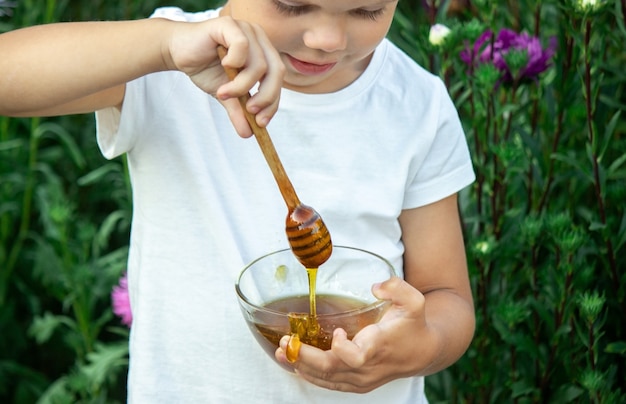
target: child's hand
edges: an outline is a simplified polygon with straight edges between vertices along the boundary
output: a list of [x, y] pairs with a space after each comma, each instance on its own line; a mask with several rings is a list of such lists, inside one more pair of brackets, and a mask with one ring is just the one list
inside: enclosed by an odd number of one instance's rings
[[[335, 330], [331, 350], [325, 351], [306, 345], [301, 346], [298, 359], [293, 365], [298, 374], [312, 383], [329, 389], [362, 393], [370, 391], [394, 379], [412, 376], [424, 376], [435, 373], [454, 363], [467, 349], [472, 339], [475, 325], [475, 318], [459, 215], [457, 196], [453, 195], [436, 202], [418, 208], [403, 210], [399, 219], [403, 231], [402, 238], [405, 248], [403, 259], [404, 279], [394, 278], [372, 288], [374, 295], [380, 299], [391, 301], [391, 306], [380, 321], [363, 329], [350, 341], [343, 330]], [[276, 358], [287, 365], [285, 354], [288, 337], [281, 340], [281, 347], [276, 350]]]
[[[204, 22], [178, 24], [172, 34], [165, 62], [171, 68], [186, 73], [198, 87], [213, 95], [224, 105], [237, 132], [244, 137], [250, 136], [252, 132], [242, 112], [237, 97], [249, 92], [256, 83], [260, 83], [258, 92], [252, 96], [247, 105], [248, 110], [257, 115], [257, 123], [261, 126], [266, 126], [277, 110], [281, 87], [285, 68], [278, 53], [260, 27], [227, 17], [223, 17]], [[222, 64], [240, 70], [235, 80], [231, 82], [225, 74]], [[216, 51], [217, 45], [222, 45], [228, 49], [228, 54], [221, 63]]]
[[380, 299], [391, 300], [392, 305], [378, 323], [365, 328], [355, 335], [352, 341], [348, 340], [345, 331], [340, 328], [334, 331], [331, 351], [325, 351], [302, 344], [297, 362], [290, 365], [285, 356], [287, 337], [281, 340], [281, 347], [276, 350], [276, 357], [280, 362], [293, 366], [299, 375], [315, 385], [334, 390], [364, 393], [372, 390], [390, 381], [398, 378], [428, 373], [429, 366], [436, 360], [442, 347], [436, 331], [427, 324], [425, 314], [425, 298], [421, 293], [400, 278], [394, 278], [374, 287], [373, 292]]

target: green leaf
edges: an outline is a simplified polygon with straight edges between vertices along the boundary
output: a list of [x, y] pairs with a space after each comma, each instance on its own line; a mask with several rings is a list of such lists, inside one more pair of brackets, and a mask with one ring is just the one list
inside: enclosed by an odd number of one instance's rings
[[606, 225], [600, 222], [596, 221], [592, 221], [589, 225], [589, 230], [593, 231], [597, 231], [602, 230], [606, 228]]
[[70, 391], [68, 384], [68, 377], [63, 376], [50, 385], [42, 395], [37, 402], [37, 404], [72, 404], [76, 402], [76, 401], [73, 395]]
[[586, 391], [581, 388], [577, 386], [573, 385], [566, 384], [559, 387], [554, 396], [558, 398], [556, 402], [559, 403], [568, 403], [577, 402], [577, 399]]
[[86, 166], [86, 162], [82, 152], [68, 131], [58, 124], [54, 122], [44, 122], [36, 128], [34, 136], [41, 139], [45, 138], [47, 134], [52, 134], [56, 136], [67, 149], [72, 159], [77, 167], [82, 168]]
[[107, 216], [98, 230], [96, 235], [93, 240], [95, 251], [96, 249], [96, 255], [99, 255], [99, 252], [107, 247], [109, 238], [116, 228], [118, 223], [122, 222], [128, 218], [129, 212], [122, 210], [116, 210]]
[[35, 338], [38, 344], [42, 344], [49, 340], [56, 329], [62, 325], [65, 325], [71, 328], [75, 328], [75, 323], [73, 319], [69, 317], [60, 315], [55, 315], [49, 312], [47, 312], [42, 316], [35, 317], [28, 331], [28, 335]]
[[120, 172], [119, 165], [115, 163], [110, 163], [103, 165], [81, 177], [76, 181], [80, 186], [84, 186], [93, 184], [98, 182], [110, 172]]
[[101, 344], [96, 345], [95, 350], [87, 355], [87, 364], [81, 367], [81, 372], [86, 375], [93, 389], [99, 390], [100, 388], [111, 375], [117, 373], [120, 369], [125, 367], [128, 363], [128, 342], [107, 345]]
[[4, 151], [14, 149], [18, 149], [25, 146], [26, 142], [22, 139], [18, 138], [17, 139], [13, 139], [1, 142], [0, 143], [0, 151]]
[[626, 355], [626, 341], [616, 341], [618, 342], [613, 342], [608, 344], [605, 349], [606, 354], [607, 353], [618, 354], [623, 356]]
[[582, 166], [578, 160], [572, 155], [567, 155], [559, 153], [554, 153], [556, 154], [552, 154], [552, 158], [556, 160], [560, 161], [576, 169], [583, 174], [584, 178], [588, 180], [592, 185], [594, 182], [594, 177], [586, 166]]
[[607, 170], [607, 177], [608, 179], [612, 179], [616, 177], [619, 177], [618, 171], [622, 165], [626, 162], [626, 153], [625, 153], [611, 163]]
[[[0, 361], [0, 397], [4, 397], [7, 390], [15, 386], [11, 386], [14, 381], [18, 379], [18, 385], [16, 389], [23, 392], [21, 396], [26, 396], [39, 395], [49, 382], [44, 373], [30, 367], [26, 364], [22, 364], [10, 360], [6, 361]], [[27, 400], [26, 397], [15, 399], [15, 403], [30, 402], [33, 400]]]
[[617, 242], [616, 246], [616, 250], [619, 250], [624, 243], [626, 243], [626, 211], [624, 211], [619, 231], [618, 232]]
[[606, 126], [604, 132], [603, 144], [600, 151], [599, 155], [599, 159], [603, 159], [602, 158], [612, 142], [615, 129], [617, 125], [620, 120], [621, 112], [619, 109], [613, 116]]
[[526, 396], [531, 396], [538, 390], [527, 380], [521, 380], [523, 381], [515, 382], [511, 387], [512, 392], [511, 397], [514, 398], [518, 398]]

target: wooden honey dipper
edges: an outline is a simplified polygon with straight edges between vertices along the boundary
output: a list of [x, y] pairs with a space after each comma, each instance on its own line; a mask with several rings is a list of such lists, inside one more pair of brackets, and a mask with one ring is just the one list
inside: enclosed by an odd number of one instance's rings
[[[311, 207], [301, 203], [290, 180], [287, 175], [275, 149], [267, 130], [256, 123], [255, 115], [249, 112], [246, 108], [247, 101], [251, 98], [249, 94], [244, 94], [238, 98], [247, 120], [277, 183], [283, 198], [288, 208], [288, 213], [286, 219], [286, 233], [292, 251], [298, 260], [307, 268], [317, 268], [327, 261], [332, 252], [332, 244], [330, 234], [320, 215]], [[224, 66], [226, 73], [230, 80], [234, 79], [238, 73], [237, 69]], [[222, 60], [228, 51], [220, 45], [217, 49], [219, 56]]]

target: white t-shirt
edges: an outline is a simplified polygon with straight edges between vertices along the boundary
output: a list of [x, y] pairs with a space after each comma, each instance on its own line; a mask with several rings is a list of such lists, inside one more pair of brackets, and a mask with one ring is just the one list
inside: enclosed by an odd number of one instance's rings
[[[111, 158], [127, 153], [130, 168], [134, 205], [128, 272], [133, 315], [130, 343], [129, 402], [137, 403], [378, 403], [424, 403], [423, 377], [397, 379], [365, 395], [336, 392], [318, 388], [281, 369], [260, 348], [241, 317], [234, 289], [235, 278], [246, 263], [266, 253], [288, 247], [285, 232], [286, 206], [256, 141], [238, 137], [222, 106], [179, 72], [160, 72], [128, 83], [122, 113], [110, 108], [97, 112], [98, 140], [104, 156]], [[279, 110], [268, 129], [280, 157], [301, 201], [319, 211], [331, 233], [334, 244], [358, 247], [378, 253], [391, 261], [401, 275], [403, 248], [398, 217], [402, 210], [426, 205], [459, 191], [475, 179], [459, 117], [441, 80], [419, 67], [386, 39], [378, 47], [367, 70], [350, 86], [331, 94], [304, 94], [283, 89]], [[172, 7], [156, 11], [157, 16], [189, 21], [217, 17], [217, 10], [190, 15]]]

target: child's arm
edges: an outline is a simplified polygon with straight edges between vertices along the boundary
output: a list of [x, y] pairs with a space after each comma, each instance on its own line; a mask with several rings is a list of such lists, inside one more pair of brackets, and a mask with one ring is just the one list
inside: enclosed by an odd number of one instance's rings
[[[346, 337], [345, 332], [335, 331], [331, 351], [323, 351], [303, 344], [295, 367], [301, 376], [315, 384], [329, 389], [364, 393], [392, 380], [403, 377], [432, 374], [454, 363], [466, 350], [473, 336], [475, 319], [464, 246], [458, 212], [456, 195], [423, 207], [404, 211], [400, 218], [405, 246], [404, 267], [406, 281], [396, 278], [373, 289], [378, 298], [392, 300], [392, 306], [378, 324], [365, 328], [350, 341]], [[283, 350], [279, 348], [276, 355], [279, 360], [285, 360]], [[281, 347], [288, 339], [283, 339]]]
[[[284, 67], [278, 55], [260, 29], [227, 17], [209, 20], [201, 23], [183, 23], [159, 19], [113, 22], [89, 22], [50, 24], [17, 30], [0, 35], [0, 115], [15, 116], [41, 116], [91, 112], [102, 108], [122, 105], [126, 82], [157, 71], [178, 70], [189, 75], [196, 84], [206, 92], [217, 96], [227, 108], [239, 133], [243, 135], [250, 134], [235, 97], [247, 92], [256, 82], [261, 81], [260, 91], [251, 100], [247, 107], [258, 113], [259, 124], [265, 125], [276, 111]], [[225, 75], [216, 52], [218, 43], [229, 48], [229, 54], [224, 63], [243, 70], [231, 84]]]
[[[403, 240], [406, 248], [404, 256], [405, 280], [424, 295], [425, 322], [428, 328], [435, 333], [435, 342], [440, 349], [429, 352], [435, 355], [429, 366], [419, 370], [418, 374], [427, 375], [440, 371], [457, 361], [466, 351], [473, 337], [475, 325], [475, 315], [467, 265], [467, 259], [458, 210], [457, 194], [422, 208], [405, 211], [400, 218], [403, 231]], [[385, 298], [389, 298], [392, 291], [387, 291]]]

